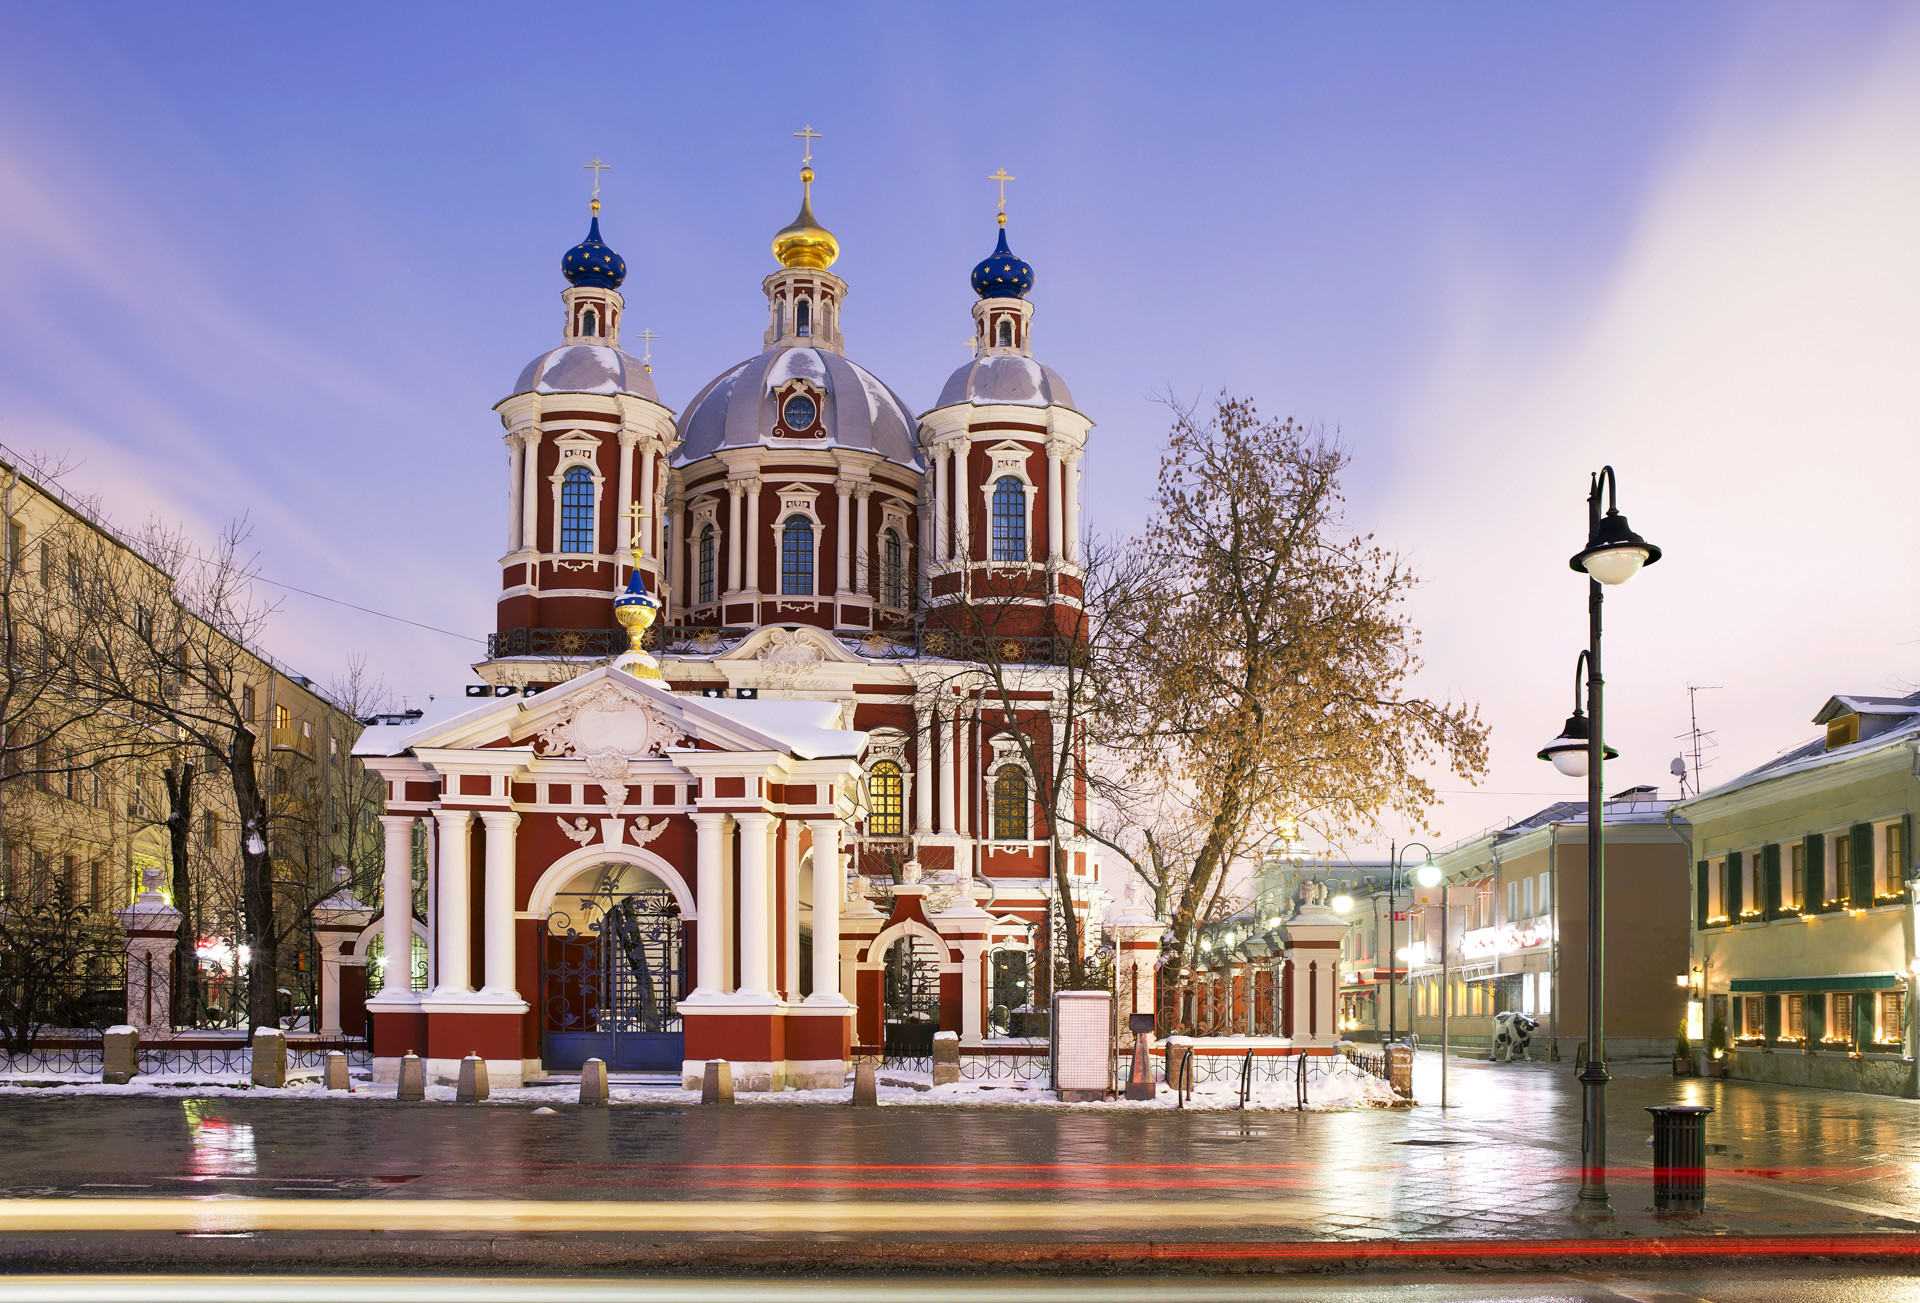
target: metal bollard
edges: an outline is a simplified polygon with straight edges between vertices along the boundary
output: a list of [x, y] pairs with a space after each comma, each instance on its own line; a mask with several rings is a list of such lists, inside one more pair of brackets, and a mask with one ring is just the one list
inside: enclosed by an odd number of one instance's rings
[[1705, 1118], [1715, 1110], [1709, 1106], [1670, 1105], [1648, 1107], [1647, 1111], [1653, 1115], [1654, 1187], [1656, 1207], [1699, 1211], [1704, 1205]]

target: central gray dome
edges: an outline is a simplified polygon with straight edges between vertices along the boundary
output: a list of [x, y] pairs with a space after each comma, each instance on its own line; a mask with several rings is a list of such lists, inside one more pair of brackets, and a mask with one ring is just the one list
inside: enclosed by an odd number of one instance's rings
[[916, 469], [924, 469], [915, 436], [916, 424], [902, 400], [872, 374], [834, 352], [815, 348], [780, 346], [769, 350], [716, 378], [689, 403], [679, 420], [681, 443], [673, 462], [684, 466], [727, 448], [763, 445], [777, 426], [776, 391], [792, 379], [806, 380], [821, 392], [820, 422], [827, 434], [821, 439], [782, 439], [782, 446], [846, 447], [871, 450], [892, 461]]

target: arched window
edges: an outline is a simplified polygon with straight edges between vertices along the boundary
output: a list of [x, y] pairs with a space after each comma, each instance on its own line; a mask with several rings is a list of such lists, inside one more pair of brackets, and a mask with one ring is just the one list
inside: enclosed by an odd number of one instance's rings
[[995, 839], [1022, 841], [1029, 839], [1029, 791], [1026, 773], [1015, 764], [1007, 764], [1000, 769], [995, 779], [993, 789], [993, 822]]
[[901, 767], [893, 761], [883, 760], [874, 764], [869, 771], [868, 780], [869, 811], [866, 830], [869, 836], [894, 837], [904, 835], [903, 777]]
[[898, 608], [906, 607], [903, 556], [903, 549], [900, 537], [896, 530], [889, 528], [883, 532], [882, 547], [882, 587], [881, 598], [883, 605]]
[[776, 339], [785, 333], [785, 301], [777, 301], [774, 306], [774, 334]]
[[795, 312], [795, 334], [803, 336], [811, 335], [811, 318], [810, 299], [802, 298], [796, 301]]
[[701, 532], [698, 545], [698, 600], [700, 604], [711, 603], [714, 599], [715, 532], [712, 525], [706, 525]]
[[1011, 321], [1004, 318], [999, 321], [997, 343], [1001, 346], [1011, 346], [1013, 342], [1013, 330]]
[[582, 316], [582, 334], [596, 337], [599, 333], [597, 312], [590, 308]]
[[594, 551], [594, 503], [595, 489], [591, 472], [584, 466], [573, 466], [564, 473], [561, 494], [561, 553], [588, 553]]
[[781, 591], [783, 595], [811, 595], [814, 590], [814, 538], [812, 522], [808, 517], [796, 514], [787, 518], [783, 526]]
[[1025, 521], [1026, 499], [1024, 483], [1014, 476], [1004, 476], [997, 482], [993, 496], [992, 559], [996, 561], [1024, 561], [1027, 555]]

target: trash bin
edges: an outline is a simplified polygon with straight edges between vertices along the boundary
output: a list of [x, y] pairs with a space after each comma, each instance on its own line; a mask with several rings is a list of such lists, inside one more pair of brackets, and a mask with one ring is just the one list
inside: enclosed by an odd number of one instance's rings
[[1705, 1118], [1715, 1110], [1709, 1106], [1670, 1105], [1648, 1107], [1647, 1111], [1653, 1115], [1654, 1187], [1656, 1207], [1700, 1208], [1704, 1201]]

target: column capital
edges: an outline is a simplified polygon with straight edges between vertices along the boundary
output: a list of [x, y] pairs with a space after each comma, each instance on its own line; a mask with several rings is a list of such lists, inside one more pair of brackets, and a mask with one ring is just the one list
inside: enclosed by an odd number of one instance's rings
[[733, 817], [730, 813], [722, 811], [700, 811], [696, 810], [689, 815], [696, 828], [719, 827], [724, 828], [726, 822]]
[[410, 831], [420, 816], [412, 814], [381, 814], [378, 818], [383, 827], [392, 830], [398, 829]]
[[510, 828], [516, 826], [521, 820], [521, 815], [518, 811], [506, 810], [484, 810], [479, 812], [480, 818], [489, 828], [502, 826]]
[[776, 817], [772, 814], [764, 811], [741, 811], [732, 813], [731, 817], [745, 830], [756, 831], [764, 831]]
[[741, 498], [745, 492], [747, 481], [743, 478], [729, 478], [724, 484], [730, 496], [736, 499]]
[[432, 813], [437, 823], [444, 829], [464, 829], [470, 825], [475, 811], [464, 809], [451, 809], [437, 808]]

